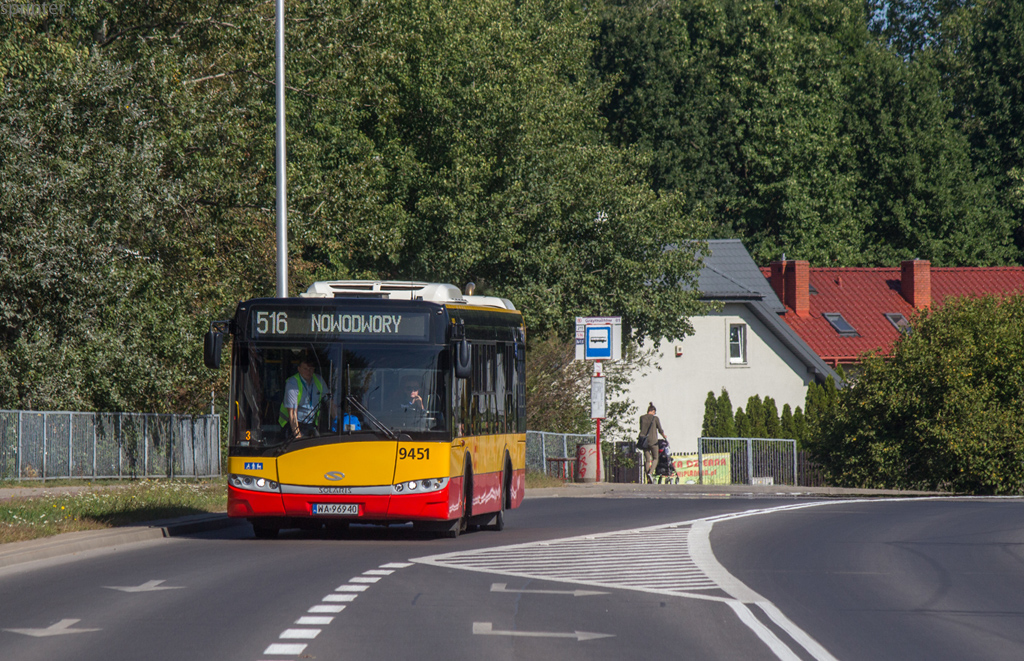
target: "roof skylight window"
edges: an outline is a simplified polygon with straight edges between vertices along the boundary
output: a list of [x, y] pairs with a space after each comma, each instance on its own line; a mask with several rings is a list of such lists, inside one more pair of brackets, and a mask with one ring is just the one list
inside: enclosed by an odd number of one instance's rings
[[901, 333], [909, 334], [911, 330], [909, 322], [903, 314], [899, 313], [885, 313], [886, 319]]
[[860, 335], [852, 325], [839, 313], [824, 313], [823, 316], [842, 337], [857, 337]]

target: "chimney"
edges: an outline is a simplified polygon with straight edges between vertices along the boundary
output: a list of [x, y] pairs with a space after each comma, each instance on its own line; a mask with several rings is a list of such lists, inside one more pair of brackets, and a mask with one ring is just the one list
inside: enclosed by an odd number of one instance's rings
[[787, 261], [775, 261], [770, 263], [770, 285], [780, 301], [785, 302], [784, 283]]
[[930, 260], [905, 260], [901, 264], [901, 281], [900, 290], [903, 297], [908, 303], [917, 309], [929, 308], [931, 301], [930, 270]]
[[795, 312], [797, 316], [804, 317], [810, 316], [809, 307], [809, 262], [805, 260], [791, 260], [787, 263], [784, 281], [785, 304]]

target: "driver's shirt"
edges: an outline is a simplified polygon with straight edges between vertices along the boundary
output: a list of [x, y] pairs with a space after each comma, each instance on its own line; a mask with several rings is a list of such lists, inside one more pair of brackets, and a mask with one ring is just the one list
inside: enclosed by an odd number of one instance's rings
[[287, 379], [284, 400], [285, 407], [289, 409], [296, 409], [298, 421], [303, 424], [315, 424], [315, 412], [322, 395], [321, 381], [314, 375], [312, 382], [302, 379], [301, 398], [299, 385], [300, 375], [296, 374]]

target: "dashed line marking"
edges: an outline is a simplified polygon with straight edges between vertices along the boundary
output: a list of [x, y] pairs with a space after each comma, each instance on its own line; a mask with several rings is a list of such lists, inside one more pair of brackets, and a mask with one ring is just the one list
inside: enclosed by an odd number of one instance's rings
[[287, 629], [278, 637], [281, 639], [294, 639], [309, 640], [314, 639], [321, 633], [321, 629]]
[[[332, 624], [336, 614], [340, 613], [352, 602], [372, 585], [380, 581], [383, 577], [392, 575], [396, 570], [414, 566], [411, 562], [382, 564], [378, 569], [367, 570], [359, 576], [352, 577], [349, 582], [336, 588], [334, 592], [323, 597], [320, 603], [309, 608], [306, 612], [314, 615], [305, 615], [298, 618], [294, 624], [300, 626], [326, 626]], [[306, 643], [279, 643], [270, 644], [262, 654], [270, 656], [301, 656], [307, 647]], [[289, 628], [280, 634], [279, 640], [314, 640], [323, 630], [318, 628]]]
[[312, 613], [341, 613], [346, 607], [345, 605], [327, 604], [319, 604], [310, 608], [307, 612]]
[[293, 656], [302, 654], [307, 646], [306, 644], [287, 644], [275, 643], [267, 647], [263, 654], [272, 655], [282, 655]]

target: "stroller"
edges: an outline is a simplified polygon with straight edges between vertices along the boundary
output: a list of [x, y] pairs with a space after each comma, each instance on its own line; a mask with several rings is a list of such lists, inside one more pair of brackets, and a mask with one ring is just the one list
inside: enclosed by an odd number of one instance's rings
[[669, 443], [664, 439], [660, 439], [658, 442], [659, 451], [657, 464], [654, 472], [657, 477], [678, 477], [674, 464], [669, 454]]

